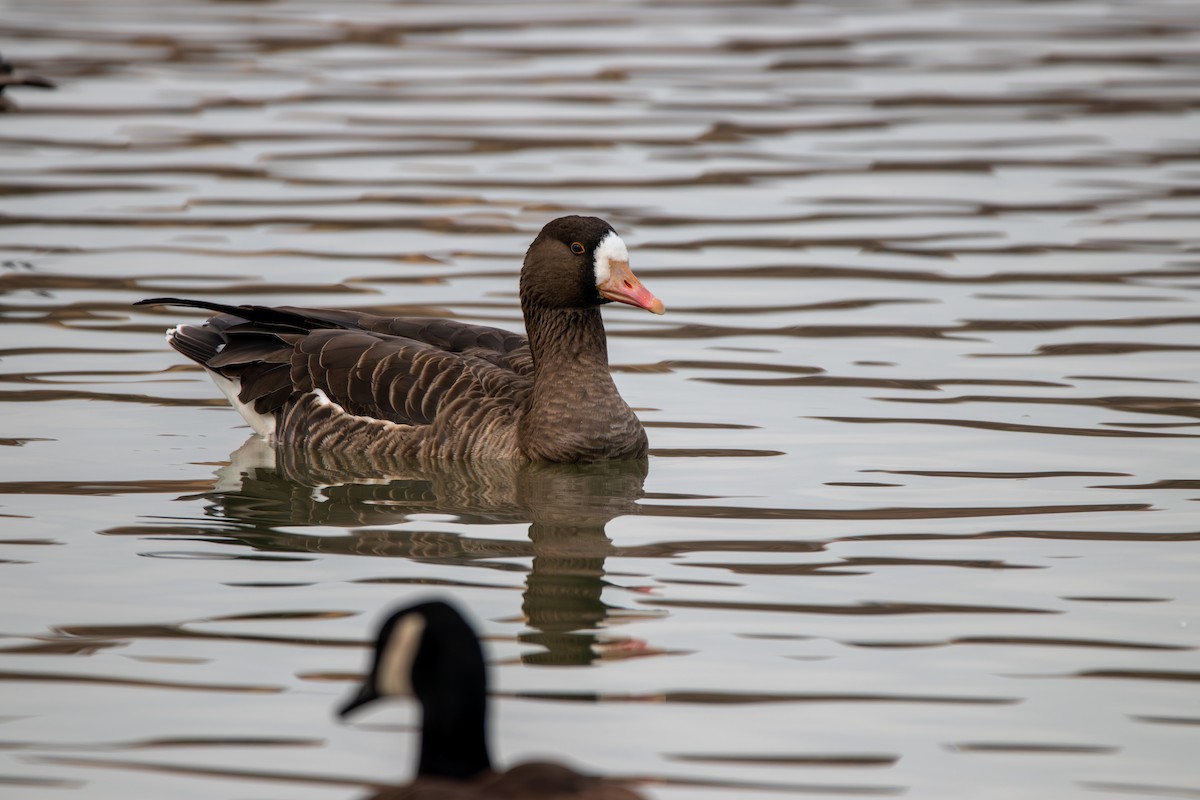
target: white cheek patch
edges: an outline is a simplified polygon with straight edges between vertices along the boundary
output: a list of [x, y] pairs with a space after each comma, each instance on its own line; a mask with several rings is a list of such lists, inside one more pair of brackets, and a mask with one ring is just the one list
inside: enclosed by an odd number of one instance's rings
[[628, 262], [628, 253], [625, 243], [615, 232], [609, 232], [601, 241], [595, 251], [594, 266], [596, 285], [600, 286], [609, 280], [611, 276], [610, 263], [613, 261]]
[[411, 676], [412, 668], [425, 626], [425, 618], [418, 613], [412, 613], [403, 617], [392, 631], [381, 655], [377, 672], [377, 691], [383, 696], [412, 696]]

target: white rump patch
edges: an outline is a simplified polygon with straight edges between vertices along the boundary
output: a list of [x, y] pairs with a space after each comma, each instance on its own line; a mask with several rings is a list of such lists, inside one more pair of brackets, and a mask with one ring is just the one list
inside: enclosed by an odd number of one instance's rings
[[332, 399], [320, 388], [314, 388], [310, 393], [314, 398], [318, 405], [330, 407], [337, 414], [348, 418], [383, 427], [384, 431], [393, 428], [409, 428], [413, 426], [373, 417], [353, 414], [349, 412], [341, 405]]
[[170, 344], [176, 335], [178, 330], [178, 326], [167, 328], [165, 335], [167, 342]]
[[610, 279], [611, 275], [610, 265], [612, 261], [628, 262], [628, 250], [622, 239], [614, 232], [610, 231], [601, 241], [595, 251], [594, 268], [597, 287], [601, 285]]
[[240, 387], [240, 380], [227, 378], [212, 370], [207, 370], [214, 383], [222, 392], [231, 404], [258, 435], [271, 442], [275, 432], [276, 422], [274, 414], [260, 414], [254, 409], [253, 405], [244, 403], [239, 399]]
[[412, 696], [411, 676], [412, 668], [426, 623], [424, 617], [418, 613], [410, 613], [401, 618], [391, 632], [381, 654], [376, 675], [376, 690], [382, 695]]

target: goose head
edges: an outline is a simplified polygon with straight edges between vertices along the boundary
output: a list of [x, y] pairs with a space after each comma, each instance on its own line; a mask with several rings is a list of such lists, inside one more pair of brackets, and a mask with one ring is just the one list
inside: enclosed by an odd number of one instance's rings
[[612, 302], [619, 302], [660, 314], [665, 310], [663, 303], [645, 288], [630, 269], [628, 251], [622, 239], [606, 221], [596, 217], [566, 216], [552, 221], [544, 227], [528, 249], [521, 275], [521, 305], [552, 309], [572, 309], [589, 308]]
[[418, 775], [468, 781], [491, 768], [486, 739], [487, 683], [485, 663], [476, 633], [454, 607], [440, 600], [406, 607], [386, 619], [378, 634], [370, 673], [355, 695], [338, 711], [341, 718], [374, 701], [389, 697], [416, 697], [422, 708], [422, 741]]

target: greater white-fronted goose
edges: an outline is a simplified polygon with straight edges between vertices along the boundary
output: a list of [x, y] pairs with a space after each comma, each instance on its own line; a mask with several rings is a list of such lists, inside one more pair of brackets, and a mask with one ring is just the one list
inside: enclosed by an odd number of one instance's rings
[[580, 773], [569, 767], [551, 762], [529, 762], [502, 773], [492, 769], [487, 738], [487, 675], [481, 649], [473, 629], [453, 606], [439, 600], [406, 607], [392, 615], [382, 626], [376, 643], [371, 671], [359, 690], [338, 712], [343, 717], [362, 706], [387, 696], [415, 696], [422, 708], [422, 739], [416, 779], [408, 786], [385, 790], [373, 796], [375, 800], [476, 800], [508, 798], [524, 800], [640, 800], [637, 794], [617, 783]]
[[430, 458], [493, 458], [568, 462], [639, 458], [647, 454], [647, 437], [639, 420], [619, 394], [609, 372], [605, 331], [598, 307], [613, 300], [661, 314], [664, 306], [630, 271], [626, 246], [608, 223], [596, 217], [568, 216], [547, 223], [528, 249], [520, 279], [520, 299], [528, 337], [495, 328], [442, 319], [382, 317], [359, 312], [287, 307], [235, 306], [172, 298], [149, 299], [137, 303], [181, 305], [221, 312], [201, 326], [181, 325], [168, 331], [168, 342], [179, 352], [202, 365], [255, 431], [275, 444], [323, 449], [351, 449], [371, 456]]

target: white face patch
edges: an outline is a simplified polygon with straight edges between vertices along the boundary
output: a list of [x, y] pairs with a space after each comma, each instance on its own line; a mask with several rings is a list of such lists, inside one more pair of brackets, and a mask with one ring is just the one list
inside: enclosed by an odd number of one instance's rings
[[601, 241], [595, 251], [594, 266], [596, 285], [599, 286], [608, 281], [611, 275], [610, 262], [615, 261], [628, 262], [628, 253], [625, 243], [615, 232], [609, 232]]
[[412, 696], [411, 671], [426, 623], [424, 617], [418, 613], [411, 613], [403, 617], [392, 630], [381, 655], [377, 672], [377, 690], [380, 695], [386, 696], [393, 695]]

